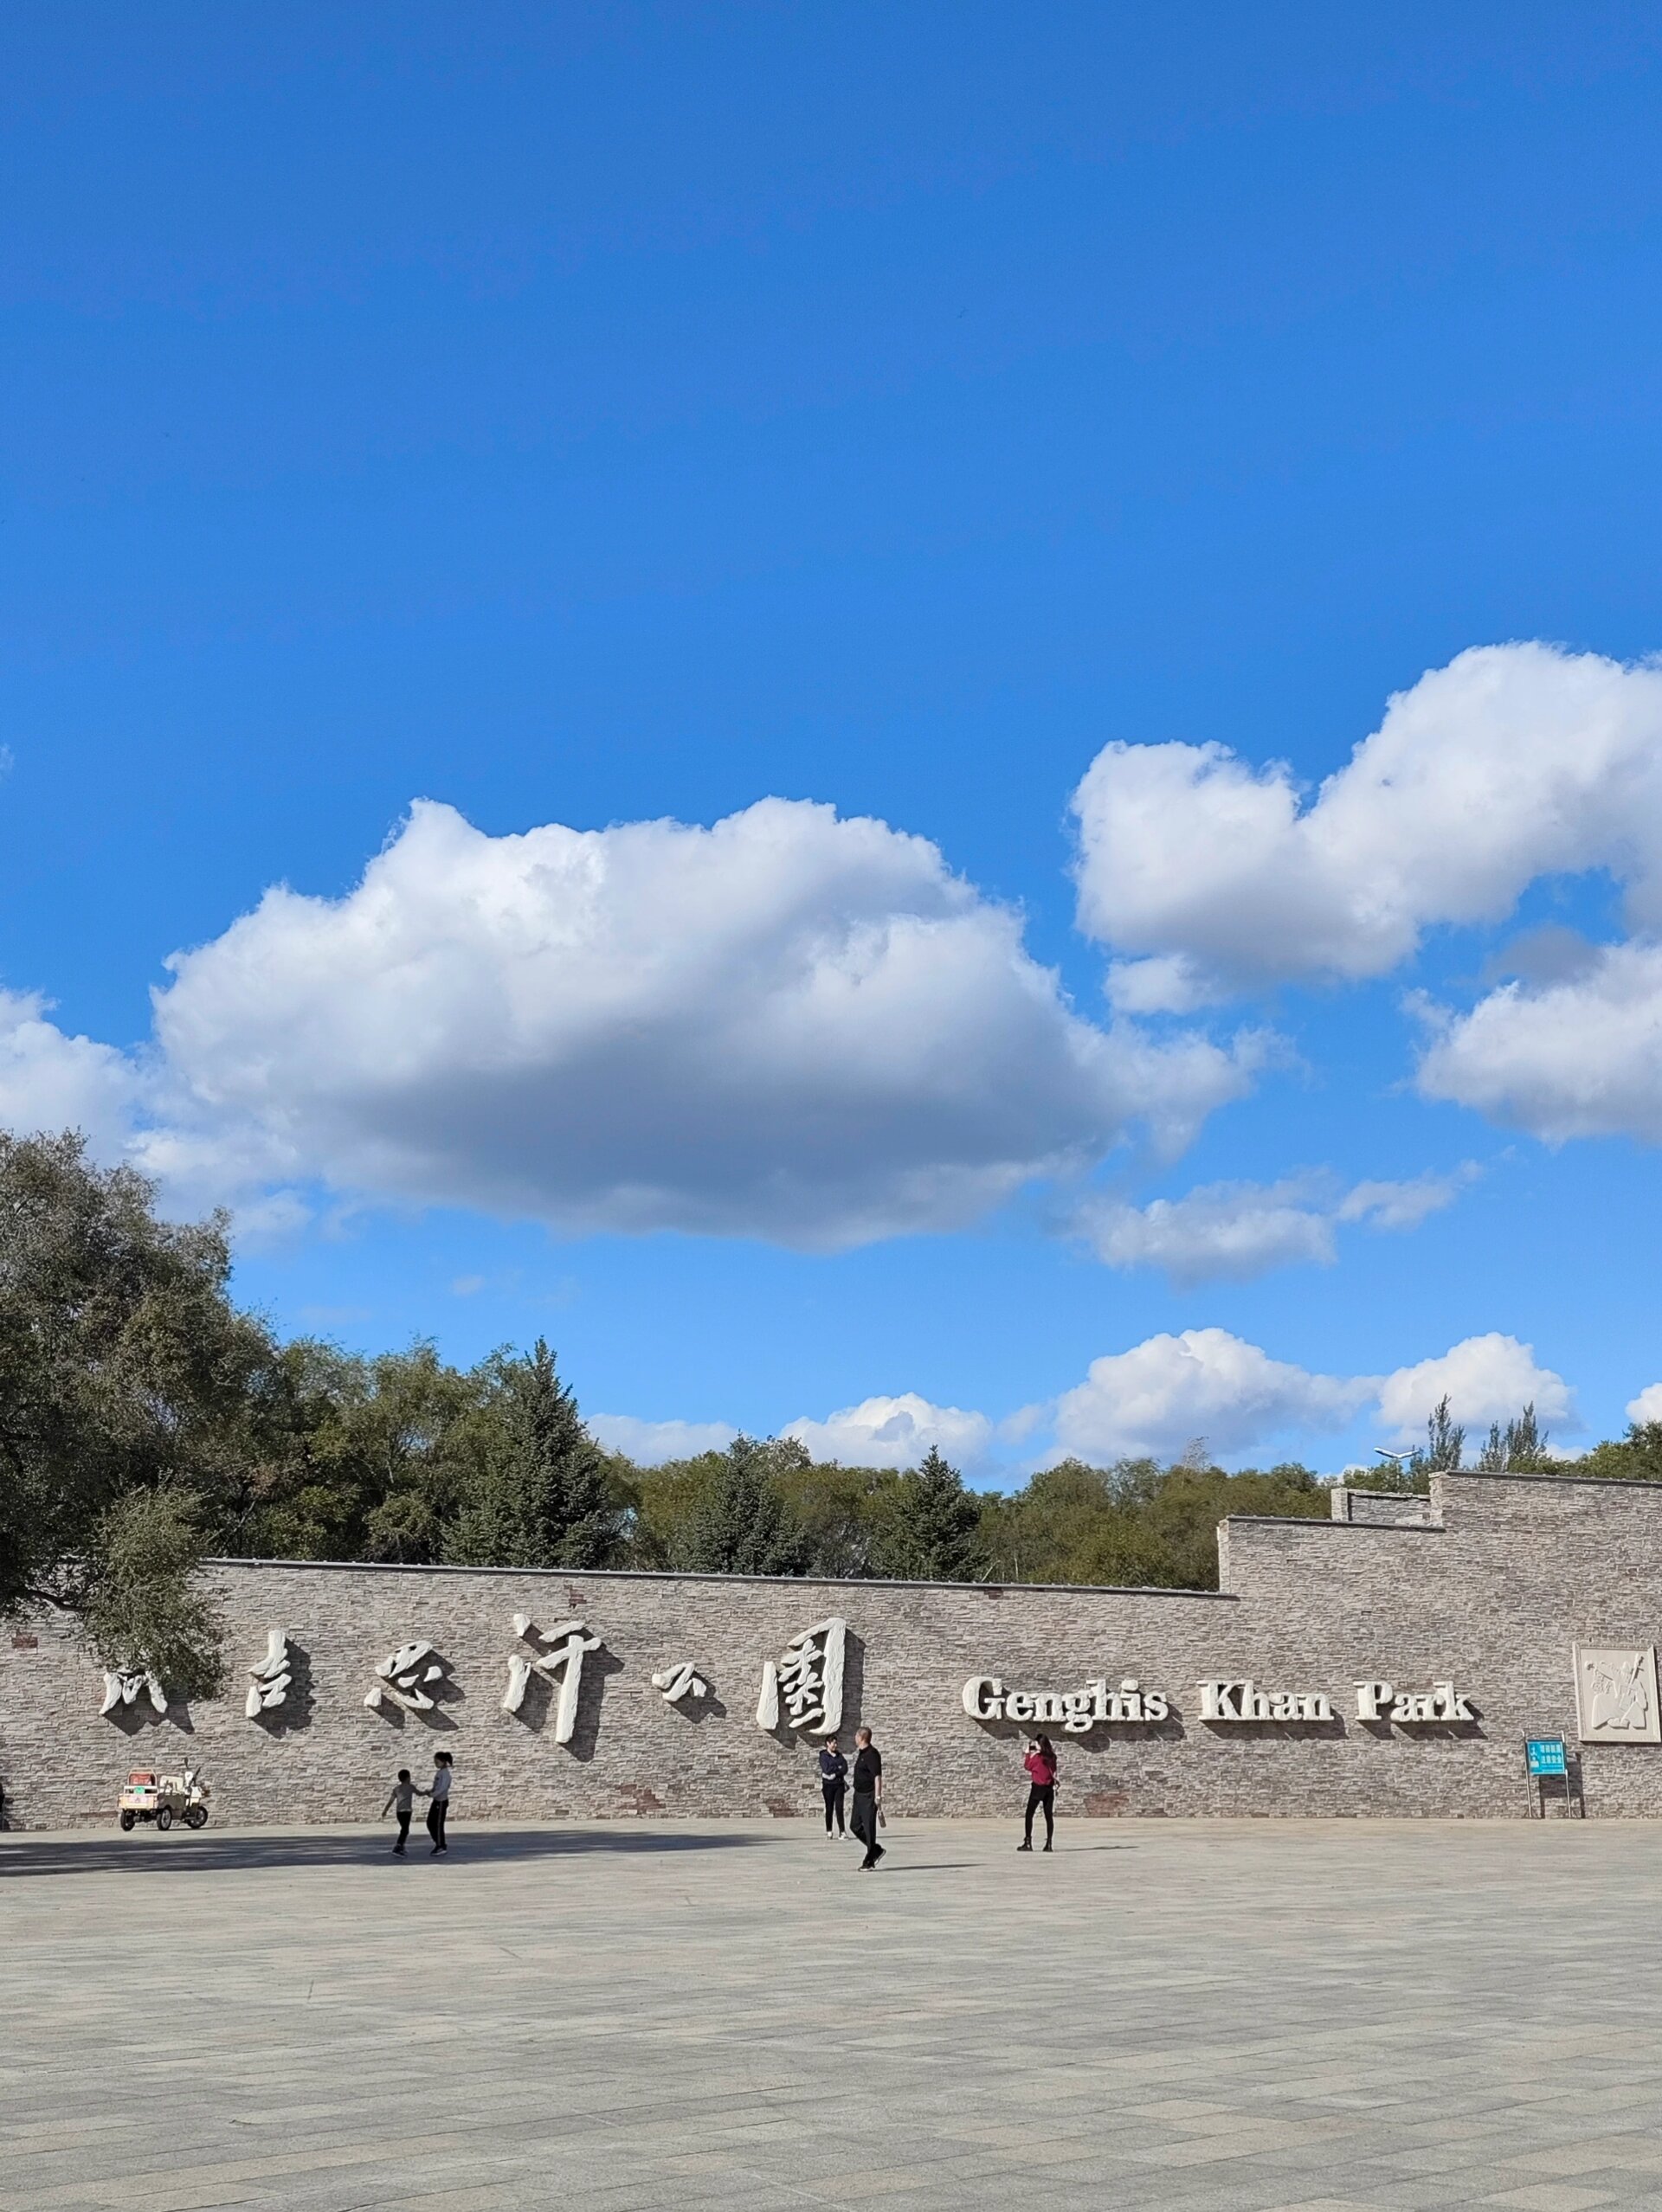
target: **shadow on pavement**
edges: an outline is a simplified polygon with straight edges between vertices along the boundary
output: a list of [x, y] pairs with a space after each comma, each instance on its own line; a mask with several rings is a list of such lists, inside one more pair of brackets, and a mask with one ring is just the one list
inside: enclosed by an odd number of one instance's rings
[[[216, 1874], [280, 1868], [359, 1866], [391, 1859], [390, 1825], [305, 1834], [263, 1834], [258, 1831], [166, 1836], [88, 1836], [31, 1841], [0, 1837], [0, 1881], [10, 1876], [106, 1874], [114, 1872]], [[690, 1834], [663, 1827], [474, 1831], [461, 1824], [451, 1830], [452, 1864], [502, 1863], [588, 1855], [684, 1855], [747, 1847], [763, 1839], [741, 1834]], [[432, 1855], [419, 1831], [412, 1834], [408, 1859], [426, 1863]]]

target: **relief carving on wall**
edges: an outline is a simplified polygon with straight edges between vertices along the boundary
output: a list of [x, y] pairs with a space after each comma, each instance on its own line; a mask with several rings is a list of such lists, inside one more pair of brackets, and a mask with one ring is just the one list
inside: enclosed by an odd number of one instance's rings
[[1573, 1651], [1580, 1740], [1591, 1744], [1662, 1744], [1662, 1715], [1659, 1710], [1656, 1648], [1595, 1648], [1575, 1645]]

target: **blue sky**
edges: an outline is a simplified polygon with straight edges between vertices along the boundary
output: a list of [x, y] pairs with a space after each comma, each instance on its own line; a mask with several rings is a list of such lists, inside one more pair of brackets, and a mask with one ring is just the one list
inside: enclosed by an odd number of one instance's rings
[[1472, 10], [1438, 23], [1303, 9], [1008, 9], [953, 7], [74, 10], [9, 25], [0, 149], [0, 1122], [81, 1122], [102, 1156], [138, 1158], [177, 1208], [234, 1207], [240, 1290], [282, 1325], [374, 1348], [429, 1334], [459, 1360], [546, 1333], [588, 1410], [644, 1451], [737, 1424], [901, 1463], [937, 1436], [987, 1481], [1065, 1450], [1177, 1449], [1200, 1433], [1234, 1463], [1297, 1452], [1330, 1469], [1408, 1432], [1445, 1386], [1475, 1427], [1533, 1391], [1566, 1444], [1616, 1431], [1662, 1372], [1649, 1260], [1662, 1226], [1662, 706], [1658, 700], [1662, 33], [1632, 9]]

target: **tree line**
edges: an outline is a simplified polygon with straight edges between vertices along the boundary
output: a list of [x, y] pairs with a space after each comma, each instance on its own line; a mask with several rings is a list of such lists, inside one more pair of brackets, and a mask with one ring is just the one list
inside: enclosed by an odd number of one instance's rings
[[[1325, 1517], [1328, 1487], [1303, 1464], [1226, 1473], [1197, 1446], [1175, 1463], [1063, 1461], [1008, 1494], [975, 1492], [936, 1450], [905, 1471], [815, 1462], [795, 1439], [738, 1437], [725, 1449], [647, 1469], [603, 1449], [591, 1436], [545, 1342], [459, 1369], [427, 1344], [367, 1358], [311, 1338], [287, 1341], [233, 1301], [225, 1221], [177, 1225], [158, 1217], [152, 1187], [132, 1169], [96, 1167], [78, 1135], [0, 1139], [0, 1614], [44, 1603], [76, 1614], [105, 1664], [149, 1664], [185, 1694], [209, 1694], [219, 1682], [218, 1624], [193, 1571], [204, 1556], [941, 1579], [1215, 1588], [1217, 1522], [1229, 1513]], [[1436, 1468], [1462, 1465], [1466, 1438], [1445, 1402], [1410, 1463], [1361, 1478], [1379, 1487], [1423, 1488]], [[1662, 1424], [1652, 1424], [1575, 1463], [1578, 1472], [1662, 1477]], [[1479, 1464], [1550, 1464], [1528, 1407], [1515, 1423], [1492, 1431]]]

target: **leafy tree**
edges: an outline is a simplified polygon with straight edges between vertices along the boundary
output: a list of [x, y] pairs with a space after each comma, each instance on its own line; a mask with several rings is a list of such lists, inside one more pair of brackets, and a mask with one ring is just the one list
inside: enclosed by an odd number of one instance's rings
[[1452, 1421], [1449, 1396], [1444, 1395], [1427, 1420], [1427, 1439], [1426, 1447], [1414, 1454], [1410, 1464], [1413, 1473], [1421, 1475], [1459, 1470], [1462, 1465], [1466, 1431], [1464, 1425]]
[[617, 1553], [628, 1518], [606, 1458], [583, 1425], [574, 1393], [559, 1379], [553, 1354], [540, 1338], [531, 1354], [498, 1363], [506, 1446], [481, 1469], [447, 1540], [446, 1557], [458, 1562], [536, 1567], [595, 1568], [609, 1563]]
[[902, 1478], [891, 1470], [812, 1461], [804, 1447], [793, 1439], [779, 1439], [772, 1449], [800, 1456], [800, 1463], [778, 1465], [774, 1478], [802, 1533], [805, 1548], [803, 1571], [812, 1575], [840, 1579], [861, 1579], [882, 1571], [875, 1561], [889, 1500]]
[[802, 1572], [807, 1548], [802, 1527], [786, 1501], [773, 1466], [778, 1452], [772, 1440], [763, 1442], [741, 1436], [723, 1454], [714, 1456], [718, 1463], [686, 1521], [675, 1564], [691, 1571], [762, 1575], [790, 1575]]
[[224, 1219], [177, 1225], [156, 1218], [153, 1186], [132, 1170], [95, 1168], [77, 1135], [21, 1139], [0, 1133], [0, 1613], [32, 1603], [56, 1604], [87, 1617], [95, 1606], [106, 1637], [126, 1634], [138, 1651], [169, 1649], [175, 1667], [207, 1680], [216, 1664], [205, 1615], [192, 1628], [172, 1600], [199, 1546], [234, 1513], [251, 1450], [251, 1425], [275, 1352], [266, 1329], [233, 1308], [227, 1292], [229, 1263]]
[[1328, 1488], [1311, 1471], [1296, 1463], [1231, 1474], [1189, 1455], [1165, 1469], [1148, 1459], [1122, 1462], [1111, 1469], [1096, 1469], [1073, 1459], [1034, 1475], [1025, 1489], [1005, 1500], [988, 1501], [983, 1520], [995, 1576], [1013, 1581], [1093, 1583], [1203, 1589], [1218, 1586], [1216, 1525], [1230, 1514], [1264, 1514], [1281, 1517], [1325, 1517], [1330, 1510]]
[[1574, 1463], [1575, 1476], [1610, 1479], [1662, 1482], [1662, 1422], [1633, 1423], [1623, 1440], [1604, 1441]]
[[1538, 1429], [1534, 1403], [1526, 1404], [1517, 1418], [1508, 1421], [1504, 1427], [1498, 1422], [1493, 1422], [1478, 1462], [1479, 1472], [1537, 1469], [1552, 1464], [1546, 1434]]
[[980, 1501], [965, 1489], [960, 1475], [932, 1445], [918, 1468], [901, 1476], [886, 1497], [873, 1556], [879, 1573], [903, 1579], [963, 1581], [976, 1579], [985, 1570], [985, 1554], [980, 1534]]
[[199, 1500], [188, 1492], [165, 1489], [130, 1490], [101, 1514], [91, 1555], [84, 1601], [84, 1621], [97, 1656], [106, 1667], [139, 1667], [152, 1672], [170, 1693], [188, 1698], [212, 1698], [223, 1684], [222, 1624], [219, 1611], [197, 1575], [204, 1547]]

